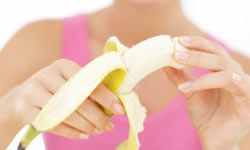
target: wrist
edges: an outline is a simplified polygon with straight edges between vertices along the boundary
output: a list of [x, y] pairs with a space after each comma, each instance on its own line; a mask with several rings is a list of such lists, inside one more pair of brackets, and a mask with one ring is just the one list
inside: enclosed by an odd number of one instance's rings
[[0, 138], [1, 136], [0, 145], [0, 149], [6, 149], [9, 144], [13, 139], [16, 135], [21, 129], [23, 126], [19, 123], [14, 120], [10, 115], [9, 117], [9, 112], [12, 111], [8, 109], [10, 109], [6, 104], [4, 101], [4, 100], [1, 96], [0, 101]]
[[13, 108], [11, 104], [11, 100], [6, 97], [10, 97], [8, 96], [3, 96], [5, 97], [0, 97], [0, 125], [2, 126], [6, 126], [11, 125], [9, 126], [15, 127], [19, 129], [23, 127], [25, 125], [21, 123], [21, 122], [13, 112], [14, 112]]

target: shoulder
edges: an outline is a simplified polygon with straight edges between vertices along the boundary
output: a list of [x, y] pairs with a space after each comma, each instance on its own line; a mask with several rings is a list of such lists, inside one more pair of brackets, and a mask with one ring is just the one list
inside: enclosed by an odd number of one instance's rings
[[40, 20], [42, 21], [38, 21], [30, 23], [24, 26], [21, 30], [17, 32], [15, 36], [11, 39], [10, 44], [13, 42], [18, 45], [23, 46], [29, 48], [36, 48], [38, 49], [45, 48], [47, 49], [54, 48], [55, 50], [59, 48], [61, 39], [62, 31], [61, 32], [62, 25], [62, 21], [60, 20]]
[[[3, 51], [1, 55], [6, 55], [6, 57], [13, 53], [13, 52], [17, 54], [21, 53], [20, 57], [28, 57], [31, 53], [33, 57], [40, 57], [45, 56], [40, 54], [45, 54], [49, 58], [55, 58], [59, 56], [59, 54], [61, 47], [62, 25], [62, 21], [60, 20], [42, 20], [40, 21], [32, 22], [26, 25], [17, 32], [10, 40], [3, 49]], [[48, 59], [44, 59], [45, 62]]]
[[26, 79], [34, 73], [55, 61], [60, 58], [62, 31], [62, 20], [42, 20], [40, 21], [32, 22], [26, 25], [17, 32], [9, 41], [2, 50], [0, 54], [0, 72], [6, 72], [0, 80], [1, 85], [4, 85], [0, 89], [0, 93], [7, 90], [13, 86], [21, 82]]
[[51, 19], [47, 19], [45, 20], [41, 20], [32, 22], [25, 25], [20, 31], [20, 32], [24, 32], [35, 31], [38, 33], [40, 32], [39, 28], [40, 29], [44, 31], [48, 31], [50, 30], [57, 29], [61, 26], [62, 20]]

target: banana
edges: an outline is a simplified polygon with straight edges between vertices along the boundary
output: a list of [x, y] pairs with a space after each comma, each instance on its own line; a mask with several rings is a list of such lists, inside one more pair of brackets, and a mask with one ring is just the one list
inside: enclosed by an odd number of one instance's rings
[[[17, 149], [25, 149], [36, 136], [40, 133], [52, 129], [59, 124], [78, 108], [100, 83], [104, 83], [120, 100], [124, 106], [130, 125], [130, 129], [128, 139], [120, 144], [117, 148], [117, 150], [137, 150], [141, 146], [137, 135], [144, 130], [143, 124], [146, 117], [146, 109], [141, 104], [138, 96], [133, 90], [137, 83], [151, 73], [163, 67], [168, 66], [174, 67], [178, 69], [183, 68], [183, 66], [175, 62], [172, 56], [175, 51], [185, 51], [187, 50], [178, 43], [178, 38], [173, 39], [169, 36], [165, 35], [160, 35], [141, 42], [133, 47], [129, 48], [124, 45], [115, 37], [110, 37], [104, 48], [105, 54], [96, 58], [85, 66], [64, 84], [47, 103], [31, 124], [28, 130], [22, 139]], [[110, 110], [104, 110], [107, 114], [111, 115]]]

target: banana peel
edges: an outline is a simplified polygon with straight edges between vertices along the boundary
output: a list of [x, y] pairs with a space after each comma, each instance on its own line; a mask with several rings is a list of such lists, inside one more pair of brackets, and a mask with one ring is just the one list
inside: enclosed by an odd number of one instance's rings
[[[104, 83], [120, 100], [124, 106], [130, 125], [129, 135], [127, 140], [118, 145], [117, 150], [137, 150], [141, 146], [137, 135], [144, 130], [143, 125], [146, 115], [146, 109], [141, 104], [137, 95], [133, 90], [137, 83], [151, 73], [166, 66], [174, 67], [178, 69], [183, 68], [183, 66], [175, 62], [172, 56], [175, 51], [186, 51], [186, 49], [180, 45], [177, 38], [172, 39], [172, 38], [166, 35], [161, 35], [146, 40], [130, 48], [125, 46], [115, 37], [111, 37], [107, 42], [104, 48], [105, 54], [95, 59], [82, 68], [82, 69], [66, 82], [55, 94], [42, 109], [41, 111], [32, 123], [26, 133], [23, 137], [18, 147], [19, 150], [24, 150], [38, 134], [52, 129], [59, 124], [75, 111], [94, 90], [100, 83]], [[113, 114], [109, 110], [105, 109], [104, 112], [110, 116]]]

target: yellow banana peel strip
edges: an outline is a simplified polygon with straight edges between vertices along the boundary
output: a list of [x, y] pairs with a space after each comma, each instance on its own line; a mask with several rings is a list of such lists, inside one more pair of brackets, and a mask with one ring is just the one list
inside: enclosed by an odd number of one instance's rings
[[[140, 103], [138, 96], [133, 90], [133, 89], [138, 82], [151, 73], [165, 66], [171, 66], [177, 68], [182, 68], [183, 66], [176, 63], [172, 57], [174, 51], [183, 51], [187, 50], [179, 44], [177, 38], [173, 39], [165, 35], [157, 36], [144, 41], [130, 48], [128, 48], [120, 43], [116, 37], [111, 37], [107, 42], [104, 49], [106, 53], [92, 61], [85, 66], [62, 86], [42, 109], [30, 126], [27, 132], [22, 139], [18, 149], [25, 149], [36, 136], [40, 133], [52, 129], [59, 124], [78, 108], [100, 83], [104, 83], [121, 101], [124, 106], [130, 125], [130, 129], [128, 139], [122, 143], [117, 148], [117, 150], [135, 150], [139, 149], [140, 145], [138, 137], [139, 132], [143, 131], [143, 124], [146, 117], [146, 110]], [[110, 110], [104, 110], [107, 114], [111, 115]]]

